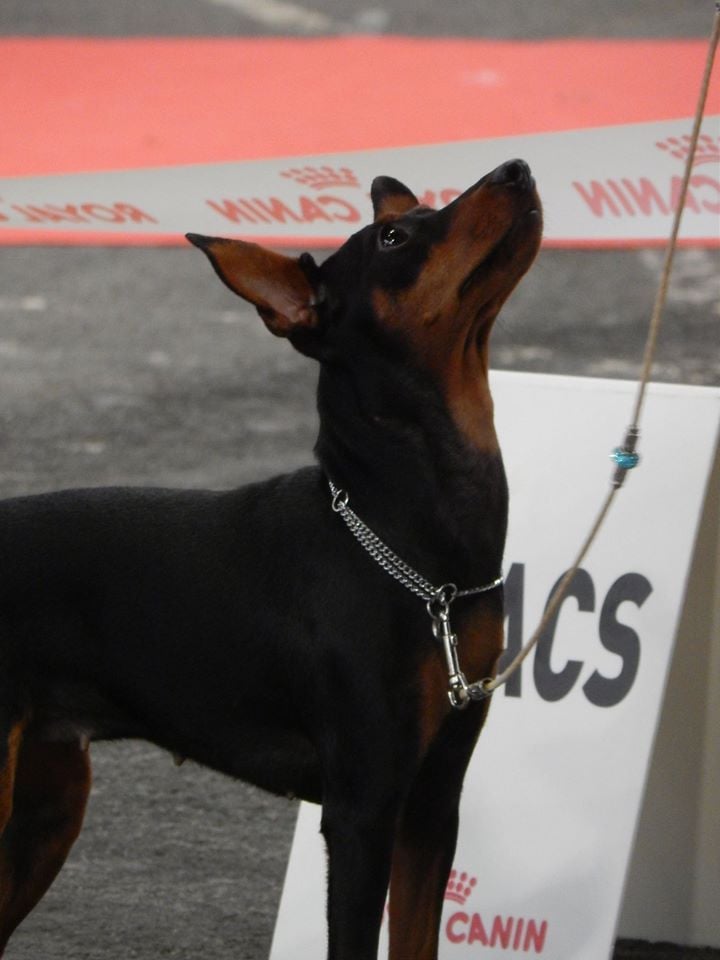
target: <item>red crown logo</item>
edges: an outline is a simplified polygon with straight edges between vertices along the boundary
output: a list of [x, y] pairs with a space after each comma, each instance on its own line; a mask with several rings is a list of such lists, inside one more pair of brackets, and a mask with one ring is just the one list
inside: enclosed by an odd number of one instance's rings
[[[720, 163], [720, 137], [713, 137], [703, 133], [699, 138], [693, 162], [693, 167], [707, 163]], [[685, 135], [680, 137], [670, 137], [665, 140], [657, 142], [655, 146], [676, 158], [685, 161], [690, 151], [691, 136]]]
[[281, 172], [281, 176], [291, 179], [301, 185], [316, 190], [343, 187], [359, 187], [360, 183], [357, 177], [351, 169], [347, 167], [334, 168], [327, 165], [315, 167], [310, 165], [300, 168], [291, 168]]
[[455, 869], [451, 870], [444, 897], [444, 899], [454, 901], [462, 905], [465, 903], [477, 883], [476, 877], [469, 876], [466, 872], [458, 873]]

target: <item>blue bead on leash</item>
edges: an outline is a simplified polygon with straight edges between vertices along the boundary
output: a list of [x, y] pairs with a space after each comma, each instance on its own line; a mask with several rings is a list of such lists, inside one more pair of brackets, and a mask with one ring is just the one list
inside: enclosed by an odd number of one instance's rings
[[618, 467], [624, 470], [632, 469], [637, 466], [640, 458], [638, 454], [619, 447], [614, 449], [611, 458], [616, 463]]
[[616, 465], [616, 469], [612, 481], [612, 485], [617, 488], [621, 486], [625, 478], [626, 472], [638, 465], [640, 458], [635, 448], [639, 437], [639, 429], [635, 424], [628, 429], [623, 446], [615, 448], [610, 457]]

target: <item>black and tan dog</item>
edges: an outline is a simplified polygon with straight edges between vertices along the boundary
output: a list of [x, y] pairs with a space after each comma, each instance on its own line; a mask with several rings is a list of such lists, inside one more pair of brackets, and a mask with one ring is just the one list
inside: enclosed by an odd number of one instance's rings
[[[445, 590], [428, 608], [417, 582], [487, 588], [455, 599], [451, 611], [463, 669], [472, 679], [491, 675], [502, 646], [502, 587], [497, 585], [506, 534], [507, 493], [488, 384], [488, 339], [495, 316], [537, 253], [541, 232], [540, 205], [528, 166], [517, 159], [499, 166], [440, 212], [424, 207], [394, 178], [376, 178], [372, 192], [376, 218], [318, 267], [307, 253], [295, 260], [244, 242], [190, 236], [229, 287], [256, 306], [268, 329], [320, 363], [318, 466], [228, 492], [117, 488], [69, 491], [6, 500], [0, 510], [0, 954], [12, 932], [50, 886], [78, 835], [90, 786], [89, 742], [117, 738], [144, 738], [173, 752], [265, 788], [322, 803], [322, 828], [329, 854], [328, 924], [330, 960], [374, 960], [388, 883], [392, 960], [431, 960], [436, 957], [441, 904], [454, 853], [462, 779], [486, 713], [487, 700], [455, 711], [448, 700], [448, 659], [437, 627], [454, 591]], [[351, 510], [380, 538], [359, 543], [347, 526]], [[390, 549], [407, 565], [405, 574], [387, 558]]]

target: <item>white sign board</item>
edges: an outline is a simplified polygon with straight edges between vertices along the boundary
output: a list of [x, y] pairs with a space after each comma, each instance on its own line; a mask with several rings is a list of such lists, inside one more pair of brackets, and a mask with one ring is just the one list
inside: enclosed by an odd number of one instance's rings
[[[555, 960], [601, 960], [610, 956], [628, 862], [701, 508], [720, 424], [720, 389], [653, 384], [646, 401], [640, 442], [641, 464], [628, 478], [553, 628], [508, 687], [495, 694], [488, 721], [470, 767], [462, 800], [460, 833], [454, 868], [445, 896], [440, 953], [441, 960], [469, 960], [477, 957], [540, 956]], [[607, 489], [612, 466], [607, 456], [624, 436], [636, 386], [626, 382], [494, 372], [492, 378], [497, 424], [511, 489], [510, 529], [506, 553], [508, 645], [516, 646], [533, 631], [555, 582], [570, 564]], [[319, 832], [319, 807], [301, 808], [270, 960], [325, 956], [325, 855]]]
[[[692, 121], [687, 119], [433, 145], [258, 161], [0, 180], [0, 240], [20, 242], [34, 234], [104, 234], [106, 238], [163, 238], [177, 241], [185, 232], [241, 236], [278, 245], [337, 244], [372, 218], [368, 191], [374, 175], [391, 174], [406, 182], [424, 203], [441, 208], [501, 162], [519, 156], [531, 163], [546, 210], [545, 242], [557, 245], [614, 245], [666, 243], [681, 184]], [[680, 238], [683, 243], [720, 244], [720, 116], [707, 116], [692, 172]]]

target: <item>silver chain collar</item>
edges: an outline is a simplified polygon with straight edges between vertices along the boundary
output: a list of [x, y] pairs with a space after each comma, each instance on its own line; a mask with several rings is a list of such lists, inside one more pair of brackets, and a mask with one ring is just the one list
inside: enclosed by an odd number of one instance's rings
[[406, 563], [365, 524], [349, 506], [349, 494], [328, 480], [332, 498], [332, 510], [341, 516], [353, 536], [383, 570], [426, 603], [426, 608], [432, 622], [433, 636], [442, 643], [449, 675], [449, 687], [448, 694], [451, 705], [457, 709], [464, 709], [471, 700], [483, 700], [491, 694], [485, 688], [486, 680], [470, 684], [460, 668], [457, 649], [458, 643], [457, 636], [452, 631], [449, 616], [451, 603], [456, 599], [488, 592], [502, 585], [505, 579], [501, 576], [482, 586], [459, 590], [455, 584], [449, 583], [436, 587]]

